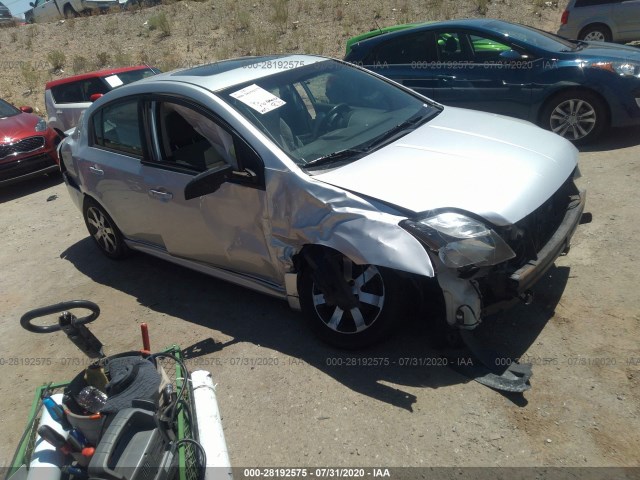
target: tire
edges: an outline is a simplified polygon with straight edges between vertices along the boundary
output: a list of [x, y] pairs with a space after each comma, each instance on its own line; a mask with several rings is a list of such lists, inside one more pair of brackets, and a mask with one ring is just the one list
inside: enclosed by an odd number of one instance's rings
[[355, 265], [345, 258], [345, 264], [349, 264], [350, 274], [345, 274], [345, 278], [351, 286], [352, 291], [358, 300], [358, 306], [349, 311], [344, 311], [337, 306], [326, 303], [325, 297], [313, 280], [311, 268], [305, 268], [302, 273], [299, 287], [301, 307], [314, 333], [325, 342], [338, 348], [353, 349], [365, 347], [376, 343], [389, 335], [390, 331], [404, 318], [403, 306], [400, 281], [390, 270], [370, 265]]
[[64, 6], [63, 12], [65, 19], [75, 18], [79, 16], [79, 15], [73, 8], [70, 4], [68, 4]]
[[83, 212], [84, 220], [90, 235], [103, 254], [112, 259], [121, 259], [125, 257], [131, 252], [124, 242], [123, 236], [112, 219], [98, 203], [88, 198], [84, 202]]
[[560, 135], [578, 145], [586, 144], [596, 139], [608, 126], [608, 110], [605, 103], [597, 96], [589, 92], [576, 90], [564, 92], [551, 98], [546, 104], [541, 114], [540, 126]]
[[588, 41], [595, 41], [612, 42], [612, 37], [611, 30], [607, 26], [603, 24], [595, 24], [585, 27], [580, 33], [578, 39]]

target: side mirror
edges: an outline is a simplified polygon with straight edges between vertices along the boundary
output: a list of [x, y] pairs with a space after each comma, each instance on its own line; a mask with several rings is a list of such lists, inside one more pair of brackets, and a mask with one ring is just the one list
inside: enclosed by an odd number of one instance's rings
[[31, 7], [35, 7], [35, 6], [34, 2], [30, 2], [29, 4]]
[[208, 194], [213, 193], [219, 189], [229, 178], [233, 169], [230, 165], [224, 164], [226, 165], [215, 170], [208, 170], [199, 174], [195, 177], [186, 185], [184, 193], [186, 201], [187, 200], [195, 198]]
[[103, 96], [103, 94], [101, 93], [97, 93], [90, 95], [90, 97], [89, 98], [91, 102], [94, 102]]
[[499, 56], [501, 60], [510, 61], [516, 61], [521, 60], [524, 58], [521, 54], [516, 51], [512, 50], [507, 50], [500, 53]]
[[21, 106], [19, 109], [24, 113], [33, 113], [33, 108], [29, 106]]

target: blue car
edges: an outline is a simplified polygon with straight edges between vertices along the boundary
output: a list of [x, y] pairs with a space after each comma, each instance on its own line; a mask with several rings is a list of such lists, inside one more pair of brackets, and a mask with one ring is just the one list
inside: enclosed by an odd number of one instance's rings
[[[578, 144], [583, 144], [593, 140], [608, 127], [640, 125], [640, 49], [601, 42], [571, 41], [533, 28], [492, 19], [469, 19], [408, 25], [375, 30], [349, 40], [345, 60], [357, 64], [400, 83], [443, 104], [486, 111], [529, 120]], [[356, 85], [339, 86], [345, 96]]]

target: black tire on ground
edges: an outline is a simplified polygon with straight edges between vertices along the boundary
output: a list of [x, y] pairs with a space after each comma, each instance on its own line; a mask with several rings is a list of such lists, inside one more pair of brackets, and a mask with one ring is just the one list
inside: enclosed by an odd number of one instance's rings
[[597, 41], [612, 42], [612, 37], [611, 30], [607, 26], [603, 24], [593, 24], [584, 28], [579, 34], [578, 39], [582, 40], [591, 41]]
[[402, 302], [402, 280], [390, 270], [372, 265], [357, 265], [345, 259], [344, 276], [351, 286], [352, 291], [358, 300], [358, 306], [345, 312], [336, 305], [329, 305], [313, 279], [311, 268], [304, 268], [299, 286], [301, 307], [314, 333], [325, 342], [340, 348], [351, 349], [362, 348], [376, 343], [387, 337], [395, 327], [403, 321], [406, 302]]
[[586, 144], [596, 139], [608, 126], [609, 121], [607, 105], [599, 96], [587, 91], [577, 90], [569, 90], [554, 96], [547, 101], [540, 117], [540, 126], [560, 135], [578, 145]]
[[125, 257], [130, 253], [130, 249], [125, 244], [121, 233], [115, 223], [102, 207], [98, 203], [88, 197], [84, 202], [83, 213], [86, 226], [92, 238], [101, 251], [108, 257], [114, 259], [120, 259]]

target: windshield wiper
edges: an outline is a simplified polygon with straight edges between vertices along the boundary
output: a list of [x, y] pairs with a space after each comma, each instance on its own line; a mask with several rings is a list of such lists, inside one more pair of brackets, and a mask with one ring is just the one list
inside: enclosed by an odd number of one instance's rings
[[569, 52], [581, 50], [588, 46], [588, 42], [579, 40], [573, 41], [572, 39], [571, 42], [575, 45], [570, 49], [563, 49], [559, 51], [562, 52]]
[[343, 149], [315, 159], [308, 162], [302, 167], [305, 168], [318, 166], [330, 164], [339, 160], [351, 159], [355, 155], [366, 153], [367, 149], [359, 149], [349, 148], [347, 149]]
[[367, 151], [374, 147], [379, 147], [399, 137], [402, 132], [413, 130], [430, 118], [432, 117], [421, 113], [414, 116], [402, 123], [397, 125], [383, 134], [373, 139], [367, 144], [364, 146]]

